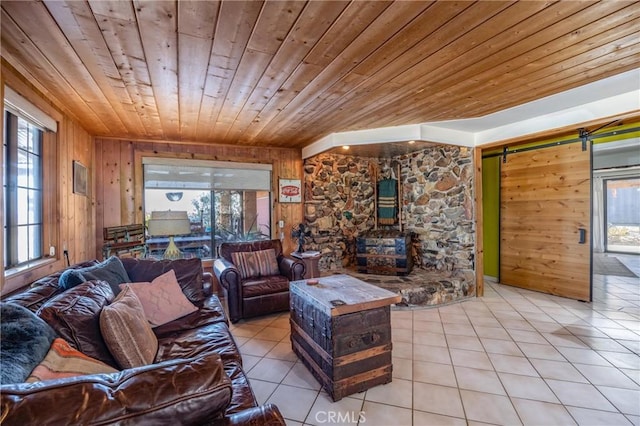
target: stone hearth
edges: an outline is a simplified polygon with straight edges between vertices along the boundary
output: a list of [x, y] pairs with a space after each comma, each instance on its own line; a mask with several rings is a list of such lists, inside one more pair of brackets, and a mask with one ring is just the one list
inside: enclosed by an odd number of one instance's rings
[[[309, 229], [309, 236], [305, 238], [305, 249], [320, 252], [319, 269], [328, 275], [343, 270], [355, 270], [357, 261], [357, 242], [359, 237], [375, 229], [407, 232], [412, 235], [405, 254], [411, 255], [414, 272], [401, 278], [368, 274], [352, 274], [365, 281], [395, 291], [403, 297], [403, 304], [409, 307], [445, 304], [475, 295], [475, 236], [473, 202], [473, 172], [472, 151], [465, 147], [437, 145], [423, 150], [392, 158], [375, 158], [323, 153], [304, 160], [304, 223]], [[376, 184], [389, 176], [400, 181], [400, 217], [397, 226], [378, 227], [376, 223]]]
[[351, 268], [343, 268], [343, 269], [331, 271], [332, 274], [348, 274], [368, 283], [389, 290], [402, 296], [402, 301], [395, 307], [408, 309], [434, 306], [460, 301], [475, 295], [475, 285], [459, 277], [452, 277], [444, 273], [435, 272], [422, 269], [414, 269], [411, 274], [404, 276], [391, 276], [360, 273]]

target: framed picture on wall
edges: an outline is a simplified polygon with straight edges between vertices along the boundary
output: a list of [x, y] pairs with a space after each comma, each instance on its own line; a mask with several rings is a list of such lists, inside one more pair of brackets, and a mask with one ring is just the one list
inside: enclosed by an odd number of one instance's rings
[[73, 161], [73, 192], [80, 195], [87, 196], [88, 179], [87, 174], [87, 168], [82, 164], [78, 161]]
[[297, 179], [279, 179], [279, 194], [278, 198], [280, 203], [294, 203], [301, 202], [302, 198], [301, 193], [301, 180]]

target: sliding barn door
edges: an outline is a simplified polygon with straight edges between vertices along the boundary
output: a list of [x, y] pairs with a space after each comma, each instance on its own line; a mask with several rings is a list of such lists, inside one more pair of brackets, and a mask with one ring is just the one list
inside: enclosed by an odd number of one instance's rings
[[500, 248], [500, 283], [585, 301], [591, 301], [591, 178], [590, 143], [584, 152], [581, 143], [567, 144], [509, 154], [501, 167]]

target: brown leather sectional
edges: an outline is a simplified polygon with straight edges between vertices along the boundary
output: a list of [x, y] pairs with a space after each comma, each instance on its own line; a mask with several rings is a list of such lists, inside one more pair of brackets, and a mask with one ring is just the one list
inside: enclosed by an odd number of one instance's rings
[[[117, 373], [89, 375], [31, 383], [10, 384], [0, 387], [0, 423], [4, 425], [51, 424], [149, 424], [194, 425], [209, 424], [286, 425], [276, 405], [268, 404], [259, 407], [243, 368], [241, 356], [228, 326], [228, 320], [218, 297], [212, 294], [211, 274], [203, 273], [200, 259], [162, 260], [121, 259], [132, 282], [149, 281], [173, 268], [184, 295], [200, 309], [193, 313], [154, 329], [160, 346], [153, 364], [124, 370]], [[55, 298], [79, 297], [74, 288], [65, 291], [58, 287], [60, 271], [35, 282], [29, 290], [9, 297], [3, 301], [21, 305], [37, 313], [45, 303]], [[98, 347], [104, 343], [98, 333], [81, 333], [83, 348]], [[50, 324], [59, 333], [72, 333], [78, 324]], [[77, 268], [95, 265], [97, 260], [72, 266]], [[92, 294], [80, 294], [84, 298], [91, 298]], [[86, 355], [95, 356], [90, 350], [85, 350]]]

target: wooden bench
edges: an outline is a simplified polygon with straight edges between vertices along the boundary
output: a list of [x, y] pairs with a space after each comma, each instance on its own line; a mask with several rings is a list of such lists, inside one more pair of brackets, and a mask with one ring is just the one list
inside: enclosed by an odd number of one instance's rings
[[105, 259], [113, 255], [121, 255], [125, 254], [137, 257], [142, 257], [146, 256], [145, 227], [143, 224], [133, 224], [111, 227], [104, 227], [103, 232], [104, 241], [103, 248], [103, 256]]

